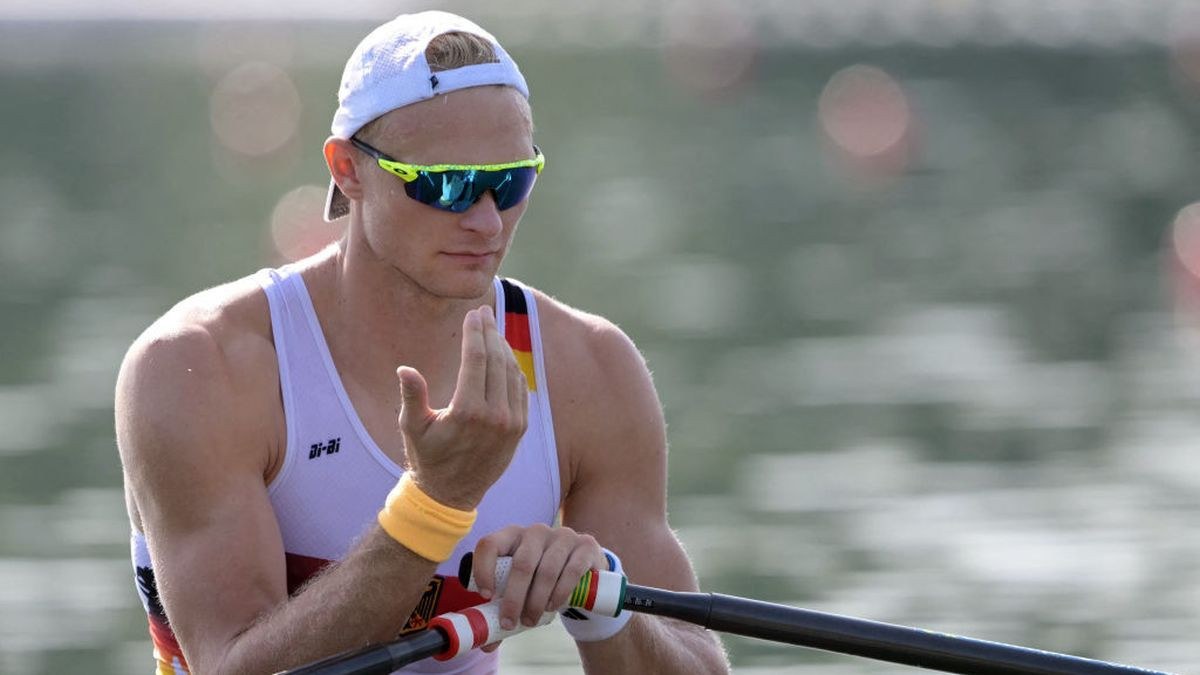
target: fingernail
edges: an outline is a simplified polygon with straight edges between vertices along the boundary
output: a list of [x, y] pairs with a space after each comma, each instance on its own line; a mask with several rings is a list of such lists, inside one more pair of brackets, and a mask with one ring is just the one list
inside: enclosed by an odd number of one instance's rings
[[490, 589], [480, 589], [479, 594], [485, 599], [491, 600], [493, 594]]
[[509, 618], [501, 618], [501, 625], [502, 629], [506, 630], [512, 630], [514, 626], [513, 620]]

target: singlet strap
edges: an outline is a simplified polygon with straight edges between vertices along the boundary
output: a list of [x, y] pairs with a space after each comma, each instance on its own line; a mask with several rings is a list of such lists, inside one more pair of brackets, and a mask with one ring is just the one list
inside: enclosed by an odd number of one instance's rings
[[503, 313], [502, 330], [527, 380], [530, 396], [538, 401], [538, 405], [531, 409], [531, 415], [536, 414], [540, 419], [539, 427], [544, 455], [545, 478], [552, 487], [554, 513], [559, 510], [560, 480], [558, 454], [546, 374], [544, 342], [539, 318], [538, 305], [532, 291], [521, 282], [513, 279], [500, 278], [497, 287], [497, 309]]
[[529, 306], [523, 289], [510, 279], [500, 279], [503, 292], [504, 330], [505, 336], [527, 380], [530, 391], [538, 391], [537, 369], [534, 362], [534, 350], [531, 337]]

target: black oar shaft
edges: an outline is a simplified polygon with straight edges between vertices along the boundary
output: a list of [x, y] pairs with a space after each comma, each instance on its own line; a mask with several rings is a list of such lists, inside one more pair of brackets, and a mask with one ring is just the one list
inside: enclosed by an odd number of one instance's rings
[[941, 633], [719, 594], [675, 592], [629, 584], [626, 591], [625, 606], [629, 610], [672, 617], [722, 632], [793, 644], [884, 661], [967, 675], [1167, 675], [1161, 672]]
[[406, 665], [442, 652], [446, 649], [448, 641], [445, 635], [437, 630], [426, 630], [393, 642], [376, 646], [372, 648], [340, 654], [309, 664], [294, 670], [287, 671], [286, 675], [386, 675]]

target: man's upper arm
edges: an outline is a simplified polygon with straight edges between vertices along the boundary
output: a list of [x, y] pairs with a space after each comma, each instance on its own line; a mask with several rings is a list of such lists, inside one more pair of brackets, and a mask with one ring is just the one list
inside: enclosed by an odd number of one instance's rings
[[[567, 444], [571, 480], [564, 506], [564, 525], [594, 535], [600, 543], [618, 554], [628, 575], [639, 583], [681, 590], [695, 590], [696, 582], [692, 566], [669, 526], [666, 512], [667, 444], [662, 408], [645, 362], [632, 342], [614, 324], [589, 316], [589, 330], [574, 352], [568, 375], [550, 381], [550, 390], [559, 406], [555, 410], [555, 426], [568, 425], [558, 433]], [[556, 392], [556, 387], [567, 387], [566, 392]]]
[[238, 372], [227, 353], [204, 327], [185, 326], [169, 331], [152, 329], [130, 349], [118, 380], [116, 402], [117, 437], [131, 503], [150, 547], [159, 591], [170, 621], [195, 673], [215, 671], [233, 638], [264, 612], [287, 598], [281, 539], [262, 479], [267, 454], [261, 429], [261, 404], [251, 402], [244, 372]]

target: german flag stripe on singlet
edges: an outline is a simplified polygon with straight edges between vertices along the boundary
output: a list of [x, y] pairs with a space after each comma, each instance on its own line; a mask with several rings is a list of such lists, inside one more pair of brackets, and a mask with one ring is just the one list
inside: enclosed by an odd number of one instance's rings
[[138, 590], [147, 613], [149, 631], [153, 645], [156, 664], [155, 675], [179, 675], [189, 673], [186, 659], [170, 625], [160, 600], [153, 571], [151, 567], [135, 566], [135, 577]]
[[537, 387], [530, 332], [528, 310], [525, 294], [520, 287], [506, 279], [502, 279], [501, 284], [504, 292], [505, 326], [505, 336], [527, 380], [529, 390], [536, 391]]

